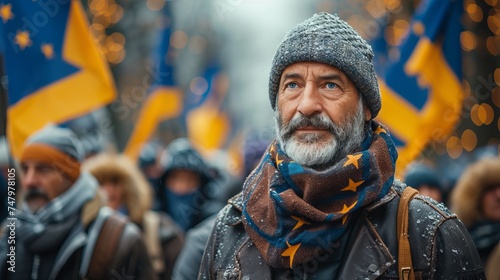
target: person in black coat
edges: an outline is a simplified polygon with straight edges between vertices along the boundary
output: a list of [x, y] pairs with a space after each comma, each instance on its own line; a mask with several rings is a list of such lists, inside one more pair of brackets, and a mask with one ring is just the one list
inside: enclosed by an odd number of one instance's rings
[[213, 168], [207, 164], [200, 154], [194, 149], [186, 138], [179, 138], [171, 142], [164, 151], [161, 157], [160, 163], [164, 170], [160, 180], [160, 186], [157, 187], [157, 192], [158, 198], [161, 202], [160, 209], [171, 216], [176, 223], [185, 231], [193, 227], [205, 219], [219, 211], [224, 206], [215, 199], [220, 192], [220, 188]]

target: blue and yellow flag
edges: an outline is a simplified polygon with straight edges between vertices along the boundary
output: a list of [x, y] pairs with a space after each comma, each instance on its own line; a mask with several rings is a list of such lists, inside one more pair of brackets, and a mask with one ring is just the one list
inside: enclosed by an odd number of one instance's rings
[[157, 62], [153, 85], [148, 96], [141, 110], [141, 113], [126, 147], [124, 153], [132, 159], [136, 160], [143, 145], [148, 141], [160, 122], [178, 116], [182, 110], [182, 93], [176, 86], [174, 79], [174, 70], [170, 42], [170, 38], [172, 34], [172, 18], [169, 2], [163, 9], [160, 24], [159, 36], [160, 40], [155, 52], [154, 61]]
[[0, 9], [2, 39], [4, 47], [5, 67], [8, 80], [8, 94], [9, 100], [7, 133], [14, 158], [18, 156], [20, 149], [26, 138], [49, 123], [59, 123], [80, 116], [114, 100], [116, 93], [114, 82], [108, 67], [103, 58], [98, 52], [95, 41], [90, 34], [86, 16], [79, 0], [57, 1], [24, 1], [0, 0]]
[[211, 62], [207, 67], [203, 76], [194, 78], [191, 82], [192, 85], [185, 101], [185, 109], [183, 113], [186, 123], [188, 136], [193, 144], [201, 151], [213, 151], [221, 148], [226, 142], [230, 133], [231, 125], [230, 119], [227, 113], [223, 110], [222, 106], [229, 87], [229, 80], [226, 74], [220, 69], [220, 65], [215, 62]]
[[[462, 29], [460, 21], [463, 9], [463, 4], [461, 0], [423, 0], [411, 21], [409, 33], [398, 49], [399, 55], [399, 60], [390, 62], [389, 66], [375, 65], [378, 72], [383, 105], [377, 119], [387, 125], [398, 147], [399, 155], [397, 169], [400, 173], [406, 165], [417, 157], [429, 142], [444, 137], [452, 131], [460, 115], [463, 99], [462, 80], [460, 33]], [[374, 50], [377, 51], [377, 47], [374, 43]]]

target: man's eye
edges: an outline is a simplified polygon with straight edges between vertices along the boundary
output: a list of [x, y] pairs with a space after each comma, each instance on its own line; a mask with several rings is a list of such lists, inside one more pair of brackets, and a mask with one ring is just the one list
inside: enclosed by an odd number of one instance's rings
[[44, 173], [48, 173], [53, 171], [54, 169], [53, 167], [44, 165], [43, 166], [39, 166], [38, 170], [40, 171], [38, 172]]
[[326, 84], [326, 88], [331, 89], [335, 89], [337, 86], [337, 84], [330, 82]]
[[287, 88], [294, 89], [298, 87], [297, 83], [293, 82], [286, 84], [285, 88], [286, 87]]

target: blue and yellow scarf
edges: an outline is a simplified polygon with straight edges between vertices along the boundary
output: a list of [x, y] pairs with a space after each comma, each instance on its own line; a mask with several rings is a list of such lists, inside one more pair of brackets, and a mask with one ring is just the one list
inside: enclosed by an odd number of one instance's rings
[[326, 170], [318, 171], [298, 164], [290, 159], [281, 149], [276, 140], [271, 144], [259, 165], [247, 179], [243, 188], [243, 221], [246, 231], [269, 265], [275, 268], [284, 268], [307, 262], [317, 255], [324, 255], [327, 249], [324, 244], [331, 244], [341, 237], [349, 223], [350, 218], [355, 211], [381, 198], [387, 194], [393, 182], [397, 154], [395, 146], [384, 127], [372, 121], [370, 131], [361, 146], [360, 151], [349, 155]]

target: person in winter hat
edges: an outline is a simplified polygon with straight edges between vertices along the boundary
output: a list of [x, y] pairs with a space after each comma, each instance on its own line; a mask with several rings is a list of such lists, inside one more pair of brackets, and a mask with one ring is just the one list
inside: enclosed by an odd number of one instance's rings
[[406, 172], [404, 179], [405, 184], [414, 188], [418, 190], [421, 195], [427, 196], [439, 202], [447, 201], [444, 196], [445, 194], [439, 173], [430, 166], [426, 164], [422, 163], [413, 163]]
[[[411, 200], [408, 207], [408, 235], [403, 235], [401, 239], [409, 238], [410, 249], [399, 254], [397, 220], [399, 200], [406, 186], [394, 177], [397, 152], [386, 128], [374, 120], [381, 107], [380, 94], [372, 63], [373, 53], [371, 48], [352, 27], [335, 15], [319, 13], [299, 24], [288, 33], [278, 48], [272, 64], [269, 83], [269, 98], [276, 115], [276, 139], [271, 143], [259, 164], [245, 181], [242, 192], [231, 199], [226, 207], [220, 211], [206, 247], [198, 279], [394, 279], [408, 277], [412, 279], [485, 279], [479, 255], [465, 227], [449, 210], [433, 201], [417, 195]], [[411, 251], [412, 265], [398, 266], [409, 257]]]
[[486, 274], [488, 279], [500, 279], [500, 245], [500, 158], [483, 158], [467, 167], [455, 186], [452, 192], [451, 199], [451, 208], [457, 215], [468, 229], [478, 250], [485, 267]]
[[184, 237], [182, 231], [169, 216], [163, 213], [151, 211], [151, 188], [148, 184], [147, 180], [136, 165], [124, 155], [110, 154], [100, 154], [90, 159], [84, 163], [83, 168], [91, 174], [96, 177], [102, 190], [105, 192], [108, 206], [128, 216], [130, 220], [142, 230], [149, 256], [154, 269], [157, 274], [159, 279], [171, 279], [173, 267], [177, 258], [184, 244]]
[[[185, 244], [181, 252], [174, 268], [173, 275], [173, 279], [196, 279], [203, 255], [205, 246], [209, 238], [216, 218], [216, 214], [214, 214], [186, 232]], [[228, 199], [241, 192], [241, 187], [244, 180], [256, 166], [269, 145], [269, 141], [255, 132], [251, 132], [246, 138], [242, 146], [243, 168], [243, 174], [242, 178], [237, 177], [227, 180], [227, 184], [222, 186], [222, 190], [216, 200], [224, 204], [227, 203]]]
[[161, 186], [158, 191], [158, 196], [161, 201], [161, 210], [170, 215], [179, 226], [185, 231], [191, 228], [210, 216], [218, 212], [223, 206], [218, 204], [215, 199], [220, 191], [214, 179], [214, 175], [211, 168], [197, 151], [193, 148], [188, 139], [184, 138], [178, 138], [169, 144], [161, 157], [160, 162], [164, 169], [163, 175], [160, 177]]
[[155, 279], [144, 242], [137, 227], [105, 206], [104, 200], [97, 191], [98, 185], [94, 177], [87, 173], [79, 171], [84, 155], [80, 141], [70, 129], [48, 126], [28, 139], [21, 151], [20, 160], [21, 170], [17, 175], [21, 180], [22, 201], [18, 204], [19, 208], [15, 213], [16, 220], [7, 224], [15, 228], [15, 254], [14, 263], [8, 255], [12, 250], [12, 244], [8, 238], [12, 233], [4, 227], [0, 243], [0, 279], [10, 280], [18, 279], [110, 279], [114, 274], [127, 275], [135, 279]]

